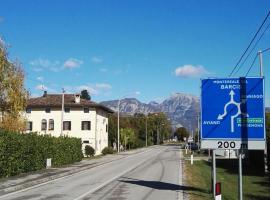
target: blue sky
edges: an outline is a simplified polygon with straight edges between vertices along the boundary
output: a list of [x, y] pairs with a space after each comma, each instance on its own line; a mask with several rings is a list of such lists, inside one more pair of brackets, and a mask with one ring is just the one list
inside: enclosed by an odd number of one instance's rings
[[[33, 96], [40, 95], [45, 87], [50, 93], [60, 92], [63, 86], [67, 92], [77, 92], [85, 88], [89, 90], [94, 101], [102, 101], [120, 98], [128, 94], [144, 102], [154, 101], [161, 101], [175, 92], [189, 93], [199, 96], [200, 92], [200, 77], [227, 77], [259, 26], [270, 8], [270, 2], [266, 0], [223, 0], [216, 1], [204, 0], [161, 0], [96, 0], [86, 1], [78, 0], [74, 1], [52, 0], [45, 1], [35, 0], [21, 1], [10, 0], [1, 2], [0, 13], [0, 34], [9, 47], [10, 59], [18, 58], [22, 62], [26, 75], [26, 88], [30, 90]], [[243, 67], [235, 76], [244, 76], [258, 50], [270, 47], [270, 33], [268, 30], [265, 35]], [[266, 103], [270, 105], [269, 96], [270, 58], [270, 52], [265, 52], [264, 57], [266, 84]], [[258, 61], [249, 75], [255, 76], [259, 74]]]

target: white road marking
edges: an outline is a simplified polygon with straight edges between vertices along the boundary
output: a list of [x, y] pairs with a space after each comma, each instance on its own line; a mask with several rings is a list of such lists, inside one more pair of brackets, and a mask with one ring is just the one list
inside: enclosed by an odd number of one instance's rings
[[131, 171], [136, 168], [140, 165], [144, 163], [145, 161], [144, 159], [143, 161], [132, 167], [127, 170], [126, 170], [122, 173], [110, 179], [102, 184], [91, 190], [81, 195], [75, 199], [73, 200], [79, 200], [83, 198], [92, 193], [93, 193], [98, 190], [107, 185], [115, 180], [116, 180], [125, 174]]

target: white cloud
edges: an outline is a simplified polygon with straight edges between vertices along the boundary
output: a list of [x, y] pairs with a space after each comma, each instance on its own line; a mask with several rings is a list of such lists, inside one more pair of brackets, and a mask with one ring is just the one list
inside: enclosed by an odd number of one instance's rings
[[101, 89], [108, 90], [112, 88], [113, 87], [109, 84], [103, 83], [98, 83], [94, 86], [98, 89]]
[[84, 61], [80, 60], [74, 58], [70, 58], [64, 62], [63, 66], [66, 68], [72, 69], [75, 68], [80, 67], [81, 64], [82, 66], [83, 62]]
[[63, 63], [57, 60], [53, 61], [52, 61], [48, 59], [38, 58], [40, 59], [33, 60], [28, 63], [33, 66], [33, 71], [39, 72], [45, 70], [49, 70], [54, 72], [58, 72], [65, 69], [71, 69], [79, 67], [84, 63], [82, 62], [84, 61], [73, 58], [70, 58], [63, 62]]
[[43, 71], [44, 70], [59, 71], [61, 70], [60, 63], [60, 62], [56, 60], [57, 61], [51, 61], [48, 59], [38, 58], [40, 59], [33, 60], [28, 63], [33, 66], [33, 70], [37, 72]]
[[94, 56], [94, 57], [91, 58], [91, 61], [96, 64], [102, 63], [103, 61], [103, 59], [99, 57]]
[[66, 86], [64, 87], [67, 92], [70, 93], [79, 93], [83, 90], [88, 90], [91, 96], [92, 95], [98, 96], [99, 95], [106, 95], [112, 88], [113, 87], [109, 84], [105, 83], [99, 83], [93, 84], [87, 83], [89, 84], [85, 84], [77, 86]]
[[197, 78], [209, 73], [204, 67], [200, 65], [196, 66], [192, 65], [182, 65], [184, 66], [177, 67], [175, 70], [175, 75], [179, 77], [188, 78]]
[[44, 81], [44, 77], [40, 76], [36, 78], [37, 80], [43, 82]]
[[40, 84], [38, 85], [36, 85], [35, 89], [38, 90], [42, 91], [47, 90], [48, 90], [48, 87], [44, 86], [46, 85]]

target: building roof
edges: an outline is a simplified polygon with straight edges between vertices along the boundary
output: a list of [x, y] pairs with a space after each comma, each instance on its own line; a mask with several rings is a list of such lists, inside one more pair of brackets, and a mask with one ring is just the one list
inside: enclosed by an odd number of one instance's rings
[[[43, 108], [50, 107], [61, 108], [62, 106], [62, 94], [46, 94], [46, 92], [43, 96], [35, 98], [30, 98], [27, 102], [27, 108]], [[88, 107], [97, 108], [101, 109], [110, 113], [114, 113], [114, 111], [107, 107], [103, 105], [96, 103], [95, 102], [80, 98], [80, 102], [78, 103], [75, 102], [75, 98], [74, 94], [64, 94], [64, 106], [67, 107], [73, 108], [75, 107], [79, 108]]]

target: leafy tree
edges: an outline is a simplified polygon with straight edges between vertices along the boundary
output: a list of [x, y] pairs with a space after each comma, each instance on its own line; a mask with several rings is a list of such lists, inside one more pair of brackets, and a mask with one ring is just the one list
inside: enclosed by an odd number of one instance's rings
[[181, 127], [179, 128], [177, 128], [174, 134], [174, 136], [177, 136], [178, 140], [184, 141], [184, 138], [188, 138], [189, 134], [187, 130], [185, 129], [187, 128]]
[[28, 96], [27, 92], [24, 87], [24, 75], [21, 64], [17, 61], [18, 62], [14, 62], [10, 61], [7, 55], [7, 50], [4, 44], [0, 42], [0, 112], [0, 128], [11, 131], [21, 131], [25, 130], [25, 120], [21, 114], [26, 107], [26, 103]]
[[81, 93], [81, 97], [82, 99], [91, 100], [91, 97], [88, 91], [86, 90], [82, 90]]
[[129, 150], [130, 148], [134, 148], [136, 146], [137, 138], [133, 129], [129, 128], [121, 128], [120, 132], [121, 144], [125, 146], [125, 148], [126, 150], [128, 146]]
[[[124, 145], [125, 140], [123, 139], [124, 135], [123, 134], [127, 131], [132, 131], [135, 135], [127, 133], [126, 136], [126, 142], [128, 147], [133, 148], [141, 147], [145, 146], [146, 138], [146, 121], [147, 123], [147, 141], [148, 145], [158, 144], [162, 143], [164, 139], [171, 137], [172, 130], [166, 114], [162, 113], [158, 113], [145, 115], [141, 113], [137, 113], [132, 116], [120, 116], [120, 140], [122, 145]], [[109, 116], [109, 140], [112, 147], [114, 142], [117, 142], [117, 114]], [[127, 142], [127, 135], [129, 140]]]

